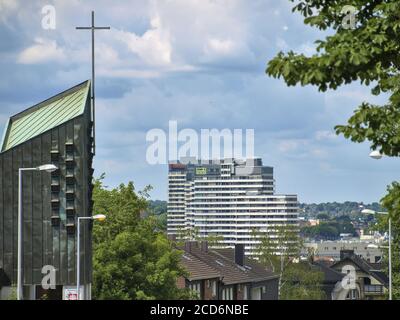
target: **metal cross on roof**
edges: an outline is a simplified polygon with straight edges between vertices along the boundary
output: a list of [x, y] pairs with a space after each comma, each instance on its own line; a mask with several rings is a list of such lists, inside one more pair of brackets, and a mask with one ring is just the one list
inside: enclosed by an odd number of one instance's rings
[[93, 156], [95, 153], [95, 148], [96, 144], [95, 139], [95, 50], [94, 46], [95, 30], [108, 30], [111, 28], [109, 27], [97, 27], [95, 26], [94, 17], [94, 11], [91, 12], [91, 17], [92, 25], [89, 27], [76, 27], [77, 30], [91, 30], [92, 36], [92, 76], [91, 87], [92, 85], [91, 92], [92, 106], [93, 136]]

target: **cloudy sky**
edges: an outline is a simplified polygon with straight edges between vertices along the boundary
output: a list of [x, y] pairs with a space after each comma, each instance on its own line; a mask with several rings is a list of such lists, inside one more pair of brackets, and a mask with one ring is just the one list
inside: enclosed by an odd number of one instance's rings
[[[293, 50], [307, 54], [313, 54], [313, 42], [324, 34], [304, 26], [300, 16], [291, 13], [291, 2], [287, 0], [98, 0], [94, 1], [82, 0], [0, 0], [0, 130], [9, 116], [89, 78], [90, 74], [90, 32], [75, 30], [75, 26], [89, 25], [91, 9], [96, 11], [96, 24], [112, 26], [110, 31], [99, 31], [96, 36], [97, 82], [97, 153], [95, 163], [95, 174], [107, 173], [106, 184], [112, 186], [132, 179], [139, 190], [148, 184], [153, 185], [152, 199], [167, 199], [167, 165], [150, 165], [146, 160], [146, 151], [150, 144], [146, 139], [146, 133], [152, 129], [159, 128], [167, 131], [169, 120], [176, 120], [180, 129], [191, 128], [199, 132], [203, 129], [255, 129], [255, 155], [261, 157], [265, 164], [275, 167], [276, 191], [280, 193], [298, 194], [300, 202], [343, 201], [347, 200], [368, 202], [377, 201], [383, 196], [387, 185], [398, 176], [400, 162], [396, 159], [373, 160], [368, 157], [369, 143], [357, 145], [335, 135], [333, 129], [336, 124], [344, 124], [357, 105], [365, 100], [383, 102], [371, 97], [368, 90], [355, 84], [334, 92], [320, 93], [313, 87], [287, 88], [282, 80], [271, 79], [265, 75], [266, 63], [279, 51]], [[42, 28], [42, 8], [50, 4], [56, 9], [56, 29]]]

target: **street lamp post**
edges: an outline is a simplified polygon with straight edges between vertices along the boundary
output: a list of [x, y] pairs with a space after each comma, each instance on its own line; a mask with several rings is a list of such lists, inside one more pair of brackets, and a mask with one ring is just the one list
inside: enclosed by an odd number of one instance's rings
[[18, 253], [17, 281], [17, 300], [23, 300], [22, 283], [22, 266], [23, 254], [22, 250], [23, 236], [23, 212], [22, 205], [23, 207], [22, 192], [22, 173], [25, 171], [41, 171], [52, 172], [58, 169], [55, 165], [51, 164], [42, 165], [37, 167], [31, 168], [19, 168], [18, 175], [18, 243], [17, 247]]
[[[388, 248], [389, 252], [388, 251], [389, 259], [389, 268], [388, 266], [389, 272], [389, 300], [392, 300], [392, 253], [391, 246], [392, 240], [391, 223], [391, 219], [389, 216], [388, 220], [389, 228], [389, 235], [388, 233], [389, 240], [389, 244]], [[367, 209], [360, 211], [365, 214], [379, 214], [388, 215], [388, 212], [377, 212], [373, 210]]]
[[[389, 300], [392, 300], [392, 266], [391, 241], [392, 241], [391, 234], [391, 220], [390, 216], [388, 220], [389, 228]], [[379, 160], [384, 156], [384, 154], [377, 150], [373, 150], [369, 155], [372, 159]], [[376, 211], [365, 209], [368, 210], [369, 215], [370, 214], [376, 214], [374, 213], [383, 214], [389, 214], [386, 212], [374, 212]]]
[[97, 215], [86, 217], [78, 217], [77, 220], [77, 267], [76, 265], [77, 270], [76, 271], [77, 285], [76, 289], [77, 293], [77, 300], [80, 300], [80, 221], [83, 220], [95, 220], [102, 221], [106, 219], [106, 215], [99, 214]]

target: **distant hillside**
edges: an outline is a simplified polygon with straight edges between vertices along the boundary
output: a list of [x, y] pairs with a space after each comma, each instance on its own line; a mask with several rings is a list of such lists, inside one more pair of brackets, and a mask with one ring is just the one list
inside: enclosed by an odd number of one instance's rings
[[[300, 204], [300, 208], [306, 215], [311, 216], [316, 216], [319, 214], [323, 213], [327, 214], [331, 216], [350, 215], [360, 213], [361, 208], [360, 205], [362, 203], [356, 202], [347, 201], [343, 203], [336, 202], [318, 203], [307, 204], [303, 203]], [[370, 204], [363, 204], [364, 207], [370, 209], [377, 211], [382, 211], [381, 206], [376, 202]]]
[[166, 231], [167, 229], [167, 201], [157, 200], [150, 200], [149, 203], [149, 211], [157, 216], [157, 221], [158, 219], [160, 229]]
[[153, 214], [159, 215], [167, 212], [167, 201], [159, 200], [150, 200], [149, 203], [149, 208], [155, 213]]
[[[312, 217], [317, 215], [323, 213], [327, 214], [331, 216], [350, 215], [359, 213], [361, 208], [359, 202], [347, 201], [343, 203], [336, 202], [318, 203], [305, 204], [307, 203], [302, 203], [299, 205], [301, 210], [307, 215]], [[167, 201], [157, 200], [150, 200], [149, 205], [150, 209], [157, 215], [159, 215], [167, 212]], [[377, 211], [382, 211], [381, 206], [376, 202], [370, 204], [364, 204], [364, 207], [370, 209]]]

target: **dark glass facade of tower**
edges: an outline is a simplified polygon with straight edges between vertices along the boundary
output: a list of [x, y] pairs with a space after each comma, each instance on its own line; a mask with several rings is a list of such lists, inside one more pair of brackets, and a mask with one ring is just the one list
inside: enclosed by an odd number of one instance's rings
[[[76, 285], [76, 244], [77, 216], [92, 216], [92, 178], [93, 174], [92, 163], [92, 127], [90, 93], [90, 81], [86, 81], [72, 88], [34, 106], [10, 118], [4, 134], [0, 155], [0, 267], [3, 271], [3, 279], [8, 279], [15, 285], [17, 281], [18, 199], [18, 168], [36, 167], [40, 165], [52, 163], [60, 168], [52, 173], [37, 171], [23, 171], [22, 195], [23, 207], [23, 284], [35, 292], [37, 297], [43, 276], [42, 271], [43, 266], [48, 265], [54, 266], [56, 273], [56, 282], [58, 290], [70, 286]], [[90, 287], [91, 279], [91, 224], [86, 221], [81, 224], [81, 284]]]

